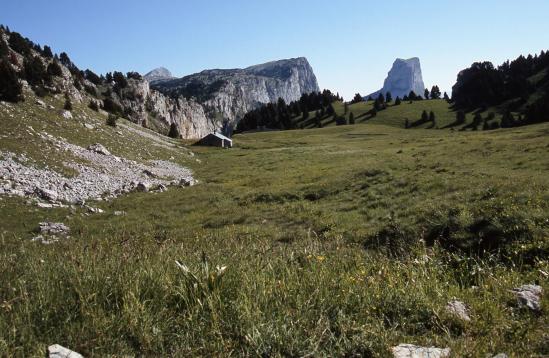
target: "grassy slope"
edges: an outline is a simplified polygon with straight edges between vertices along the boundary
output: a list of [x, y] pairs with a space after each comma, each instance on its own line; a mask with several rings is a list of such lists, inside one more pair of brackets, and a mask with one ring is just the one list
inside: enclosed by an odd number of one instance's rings
[[[189, 161], [183, 151], [174, 157], [193, 168], [202, 184], [192, 188], [172, 189], [163, 194], [131, 194], [108, 203], [97, 203], [107, 213], [91, 216], [63, 209], [46, 211], [24, 205], [18, 198], [0, 200], [0, 276], [0, 355], [39, 356], [48, 344], [59, 343], [87, 355], [153, 353], [180, 355], [304, 355], [325, 356], [387, 354], [390, 347], [403, 342], [451, 347], [456, 356], [481, 356], [503, 352], [518, 356], [548, 353], [546, 311], [539, 315], [516, 309], [510, 289], [524, 283], [540, 282], [547, 292], [547, 280], [539, 270], [549, 271], [547, 260], [525, 260], [533, 252], [547, 252], [549, 187], [547, 155], [549, 124], [485, 132], [460, 132], [398, 129], [399, 118], [391, 118], [388, 110], [375, 119], [355, 126], [237, 135], [234, 149], [193, 148], [201, 162]], [[511, 257], [513, 265], [450, 254], [441, 249], [415, 245], [410, 255], [388, 256], [377, 249], [365, 250], [364, 245], [377, 231], [397, 222], [399, 228], [411, 230], [417, 235], [450, 209], [459, 209], [459, 221], [468, 222], [482, 215], [522, 218], [533, 239], [517, 244]], [[73, 230], [72, 238], [49, 247], [28, 241], [37, 222], [46, 219], [65, 221]], [[202, 252], [207, 254], [213, 265], [228, 265], [220, 286], [198, 274], [198, 286], [175, 265], [177, 259], [199, 273]], [[444, 304], [455, 296], [471, 306], [473, 321], [465, 324], [444, 313]], [[110, 141], [109, 145], [138, 159], [147, 156], [139, 142]], [[52, 119], [43, 123], [48, 131], [66, 131]], [[151, 155], [173, 156], [160, 148], [147, 147]], [[2, 133], [16, 124], [9, 117], [2, 122]], [[112, 216], [115, 210], [127, 210], [127, 216]], [[89, 140], [74, 134], [75, 142]], [[101, 140], [112, 138], [101, 131]], [[406, 113], [406, 104], [397, 110]]]
[[[345, 115], [344, 106], [342, 102], [335, 102], [333, 105], [337, 114], [341, 116], [345, 116], [348, 121], [351, 111], [354, 115], [356, 123], [362, 123], [368, 121], [375, 123], [404, 128], [406, 118], [411, 123], [420, 119], [423, 109], [428, 112], [433, 111], [436, 117], [436, 128], [446, 128], [454, 122], [456, 118], [456, 113], [446, 101], [442, 100], [425, 100], [421, 101], [407, 102], [403, 101], [401, 105], [395, 106], [393, 102], [389, 103], [388, 108], [378, 112], [377, 116], [372, 119], [368, 113], [373, 107], [373, 101], [356, 103], [348, 106], [348, 114]], [[311, 111], [307, 121], [303, 121], [301, 117], [294, 117], [293, 119], [299, 126], [303, 123], [306, 129], [315, 127], [314, 121], [315, 115], [315, 111]], [[326, 116], [321, 120], [323, 127], [336, 126], [331, 116]], [[467, 113], [467, 118], [465, 124], [461, 126], [454, 127], [454, 129], [458, 129], [471, 123], [473, 119], [474, 113]], [[413, 128], [427, 128], [432, 125], [428, 123]], [[491, 110], [491, 108], [483, 113], [483, 117], [486, 117]], [[499, 120], [500, 115], [496, 115], [495, 121]]]

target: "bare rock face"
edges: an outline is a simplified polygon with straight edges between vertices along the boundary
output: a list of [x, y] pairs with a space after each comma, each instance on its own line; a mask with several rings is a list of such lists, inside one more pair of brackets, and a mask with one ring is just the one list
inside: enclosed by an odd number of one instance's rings
[[387, 92], [391, 93], [393, 98], [399, 97], [402, 98], [410, 93], [410, 91], [414, 91], [416, 95], [424, 96], [425, 86], [422, 77], [421, 67], [419, 58], [416, 57], [405, 60], [401, 59], [396, 59], [385, 81], [382, 89], [370, 95], [373, 98], [377, 97], [382, 92], [384, 96]]
[[211, 119], [206, 116], [203, 106], [193, 100], [182, 97], [171, 98], [155, 90], [151, 89], [148, 81], [144, 80], [129, 79], [127, 87], [121, 90], [119, 94], [113, 94], [116, 100], [125, 110], [128, 114], [129, 119], [134, 122], [153, 129], [167, 136], [172, 122], [176, 125], [182, 138], [199, 138], [220, 128], [221, 124], [214, 119]]
[[178, 79], [166, 81], [158, 81], [153, 84], [153, 88], [165, 94], [172, 96], [182, 96], [190, 100], [194, 100], [202, 105], [206, 116], [211, 119], [215, 118], [219, 119], [216, 124], [220, 129], [223, 124], [234, 127], [246, 113], [262, 104], [275, 102], [281, 97], [287, 102], [298, 100], [304, 93], [319, 92], [317, 80], [311, 67], [306, 58], [291, 59], [271, 62], [242, 69], [218, 70], [208, 70]]

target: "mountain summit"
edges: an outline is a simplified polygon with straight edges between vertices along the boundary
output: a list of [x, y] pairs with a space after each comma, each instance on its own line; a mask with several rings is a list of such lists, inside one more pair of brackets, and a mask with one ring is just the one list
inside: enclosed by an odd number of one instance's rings
[[396, 59], [384, 82], [384, 85], [382, 89], [370, 95], [371, 97], [375, 98], [381, 91], [384, 95], [389, 91], [395, 99], [398, 96], [402, 98], [403, 96], [408, 95], [412, 90], [418, 95], [423, 95], [425, 88], [423, 80], [420, 62], [419, 58], [415, 57], [406, 60], [402, 59]]
[[143, 76], [149, 83], [153, 83], [158, 81], [169, 80], [175, 78], [169, 70], [164, 67], [159, 67], [149, 72]]

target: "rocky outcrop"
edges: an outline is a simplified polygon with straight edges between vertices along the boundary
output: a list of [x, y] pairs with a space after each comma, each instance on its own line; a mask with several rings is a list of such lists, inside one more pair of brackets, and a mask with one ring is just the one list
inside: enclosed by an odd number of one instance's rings
[[419, 58], [416, 57], [405, 60], [401, 59], [396, 59], [384, 82], [383, 88], [380, 90], [366, 97], [376, 98], [382, 92], [384, 96], [388, 92], [390, 92], [393, 98], [399, 97], [402, 98], [410, 93], [410, 91], [414, 91], [416, 95], [424, 96], [425, 86], [422, 77], [421, 67]]
[[167, 135], [172, 122], [176, 125], [182, 138], [200, 138], [213, 131], [221, 127], [222, 124], [214, 118], [209, 118], [205, 113], [203, 106], [191, 99], [187, 99], [181, 96], [173, 98], [151, 89], [148, 82], [144, 80], [129, 79], [127, 87], [123, 88], [117, 93], [113, 92], [112, 96], [122, 107], [130, 120], [163, 134]]
[[173, 79], [175, 78], [169, 70], [163, 67], [159, 67], [149, 72], [143, 76], [145, 80], [146, 80], [150, 83], [151, 83]]
[[422, 347], [409, 344], [401, 344], [397, 346], [392, 348], [392, 353], [395, 358], [442, 358], [450, 356], [450, 349], [446, 348], [426, 347]]
[[306, 58], [291, 59], [271, 62], [242, 69], [220, 70], [208, 70], [178, 79], [166, 81], [159, 81], [152, 85], [154, 89], [170, 96], [182, 96], [190, 100], [195, 100], [203, 106], [206, 116], [211, 119], [217, 118], [219, 122], [225, 122], [234, 127], [245, 114], [263, 104], [274, 102], [281, 98], [288, 102], [297, 100], [305, 93], [318, 92], [319, 88], [316, 78], [312, 69]]

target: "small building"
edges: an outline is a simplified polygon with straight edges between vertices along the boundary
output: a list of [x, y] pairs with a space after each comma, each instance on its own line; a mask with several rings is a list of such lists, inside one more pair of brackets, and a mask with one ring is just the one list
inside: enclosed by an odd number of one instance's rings
[[219, 133], [215, 132], [214, 132], [207, 135], [201, 139], [195, 144], [197, 145], [208, 146], [214, 146], [226, 148], [231, 148], [232, 146], [232, 140], [229, 138]]

